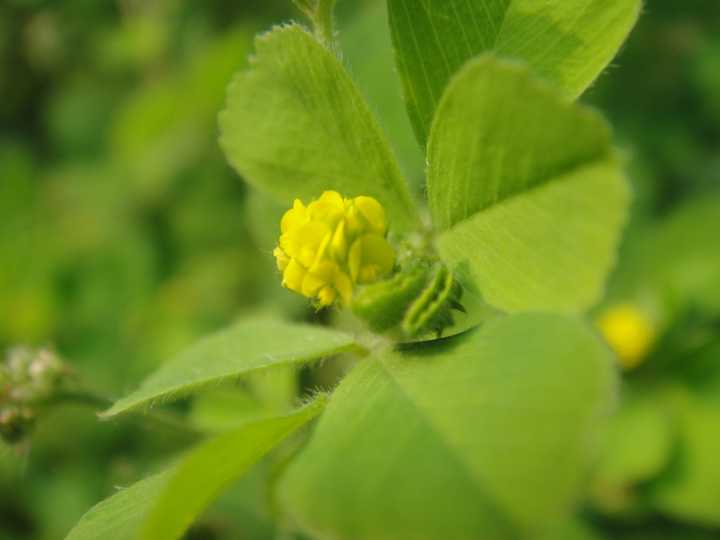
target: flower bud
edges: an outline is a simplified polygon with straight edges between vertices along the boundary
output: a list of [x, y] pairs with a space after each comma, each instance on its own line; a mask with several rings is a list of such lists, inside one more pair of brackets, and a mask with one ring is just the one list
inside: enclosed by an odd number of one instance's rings
[[19, 442], [23, 439], [32, 428], [35, 420], [34, 414], [29, 407], [8, 406], [6, 407], [0, 407], [0, 438], [6, 442], [11, 444]]
[[437, 265], [430, 280], [423, 291], [408, 308], [402, 322], [402, 329], [405, 335], [412, 337], [417, 337], [431, 331], [441, 334], [444, 329], [452, 325], [454, 321], [452, 310], [464, 311], [460, 303], [462, 288], [448, 269], [443, 265]]
[[597, 326], [608, 344], [615, 352], [621, 365], [628, 370], [633, 369], [641, 364], [646, 358], [655, 342], [656, 336], [655, 328], [649, 317], [638, 308], [630, 304], [621, 304], [610, 308], [601, 315], [597, 321]]

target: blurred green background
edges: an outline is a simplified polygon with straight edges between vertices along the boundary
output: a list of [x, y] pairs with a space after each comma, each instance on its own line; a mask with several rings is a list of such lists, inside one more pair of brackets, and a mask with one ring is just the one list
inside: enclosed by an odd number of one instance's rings
[[[254, 33], [296, 16], [289, 0], [207, 0], [199, 3], [168, 0], [3, 0], [0, 4], [0, 351], [15, 343], [54, 344], [86, 384], [108, 396], [120, 396], [174, 351], [247, 311], [281, 309], [301, 318], [313, 315], [279, 286], [270, 254], [276, 233], [278, 209], [243, 184], [227, 165], [217, 143], [217, 117], [231, 75], [246, 64]], [[608, 114], [627, 159], [635, 191], [634, 209], [618, 269], [609, 287], [608, 302], [633, 302], [653, 315], [661, 340], [645, 366], [625, 377], [628, 393], [647, 405], [619, 426], [612, 455], [619, 456], [588, 505], [588, 515], [614, 538], [720, 538], [720, 405], [712, 391], [720, 389], [720, 367], [720, 193], [720, 3], [715, 0], [648, 0], [640, 23], [613, 65], [584, 98]], [[132, 420], [98, 423], [91, 409], [69, 405], [54, 411], [20, 449], [5, 449], [0, 456], [0, 540], [56, 540], [62, 538], [83, 512], [118, 486], [129, 484], [182, 443], [167, 434]], [[345, 60], [393, 140], [398, 156], [419, 194], [422, 189], [422, 156], [411, 135], [395, 78], [382, 1], [341, 0], [338, 15]], [[191, 538], [265, 538], [267, 526], [249, 502], [255, 493], [251, 484], [224, 503], [235, 507], [213, 510]], [[630, 448], [635, 457], [622, 458], [637, 426], [661, 425]]]

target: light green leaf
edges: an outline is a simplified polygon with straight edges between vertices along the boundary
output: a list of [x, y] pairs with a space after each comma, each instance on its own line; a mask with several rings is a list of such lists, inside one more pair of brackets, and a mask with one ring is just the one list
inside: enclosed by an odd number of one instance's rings
[[449, 80], [467, 60], [483, 52], [494, 51], [503, 56], [527, 61], [536, 73], [556, 85], [566, 98], [574, 99], [588, 87], [612, 59], [636, 22], [643, 3], [639, 0], [388, 0], [391, 30], [396, 49], [398, 68], [403, 81], [408, 111], [421, 144], [425, 143], [436, 107]]
[[616, 247], [628, 205], [628, 187], [617, 160], [613, 157], [607, 125], [597, 114], [581, 106], [562, 102], [549, 87], [537, 81], [522, 66], [485, 56], [468, 64], [451, 83], [441, 104], [429, 144], [428, 193], [434, 221], [442, 231], [437, 243], [442, 256], [472, 279], [488, 303], [505, 311], [543, 309], [573, 312], [589, 307], [598, 297], [606, 275], [614, 262]]
[[358, 348], [351, 336], [340, 332], [316, 326], [289, 323], [265, 318], [242, 320], [228, 329], [206, 338], [177, 356], [144, 381], [140, 388], [128, 396], [117, 401], [103, 416], [107, 417], [149, 406], [159, 401], [167, 401], [224, 381], [275, 367], [300, 365], [319, 359]]
[[597, 468], [596, 475], [598, 480], [612, 487], [624, 489], [632, 488], [634, 484], [649, 480], [663, 469], [670, 459], [674, 439], [672, 430], [671, 419], [658, 401], [647, 397], [629, 397], [623, 404], [611, 422], [602, 459]]
[[144, 479], [127, 488], [121, 490], [111, 497], [99, 503], [88, 511], [80, 520], [67, 536], [65, 540], [95, 540], [99, 538], [111, 538], [115, 540], [138, 540], [140, 529], [151, 502], [155, 500], [165, 487], [173, 471], [172, 469]]
[[257, 51], [250, 70], [239, 73], [229, 88], [227, 107], [220, 117], [221, 143], [230, 162], [247, 180], [274, 195], [286, 206], [295, 198], [311, 199], [328, 189], [334, 189], [347, 196], [368, 195], [375, 197], [388, 209], [394, 227], [401, 230], [411, 229], [417, 225], [417, 210], [394, 157], [383, 134], [353, 82], [335, 55], [299, 26], [293, 25], [276, 29], [258, 38], [256, 44]]
[[141, 481], [98, 504], [86, 513], [68, 535], [65, 540], [95, 540], [101, 538], [111, 538], [115, 540], [177, 540], [207, 506], [263, 456], [285, 438], [319, 414], [324, 407], [326, 398], [320, 397], [312, 403], [290, 414], [257, 421], [204, 442], [191, 451], [165, 472]]
[[629, 239], [626, 249], [627, 255], [614, 282], [614, 295], [620, 299], [635, 298], [651, 298], [670, 314], [676, 310], [684, 310], [690, 305], [716, 314], [720, 308], [720, 250], [711, 248], [720, 236], [720, 192], [710, 192], [684, 202], [659, 222], [651, 222]]
[[567, 517], [581, 485], [594, 431], [608, 412], [615, 384], [611, 357], [599, 340], [579, 321], [555, 315], [525, 314], [495, 319], [474, 332], [426, 344], [406, 347], [403, 352], [386, 352], [363, 362], [340, 384], [311, 441], [290, 466], [281, 486], [280, 497], [294, 518], [308, 532], [323, 538], [354, 540], [439, 539], [512, 538]]
[[666, 473], [651, 489], [650, 497], [653, 507], [675, 518], [714, 527], [720, 527], [720, 468], [718, 468], [718, 456], [720, 456], [720, 408], [717, 403], [707, 402], [692, 395], [686, 390], [678, 387], [673, 398], [678, 416], [679, 430], [679, 441], [675, 459]]
[[292, 414], [248, 424], [242, 428], [207, 441], [189, 454], [176, 466], [165, 487], [159, 495], [145, 519], [140, 540], [177, 540], [207, 505], [251, 466], [286, 437], [320, 413], [325, 406], [326, 398], [321, 396], [312, 403]]
[[611, 420], [607, 434], [604, 438], [601, 456], [594, 470], [592, 491], [595, 504], [606, 511], [614, 513], [633, 509], [638, 503], [640, 494], [638, 488], [643, 483], [654, 479], [668, 464], [672, 455], [675, 439], [671, 418], [655, 395], [635, 392], [627, 388], [621, 406]]
[[428, 198], [435, 226], [444, 230], [484, 209], [591, 164], [608, 161], [612, 150], [610, 130], [603, 118], [591, 109], [562, 101], [554, 90], [532, 76], [525, 66], [484, 56], [467, 64], [451, 83], [439, 107], [428, 146]]

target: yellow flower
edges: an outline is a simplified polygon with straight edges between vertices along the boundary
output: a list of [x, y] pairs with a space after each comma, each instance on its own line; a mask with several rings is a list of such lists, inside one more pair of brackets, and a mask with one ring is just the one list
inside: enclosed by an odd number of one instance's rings
[[656, 335], [654, 326], [648, 317], [635, 306], [628, 304], [620, 304], [609, 309], [598, 319], [597, 324], [606, 341], [616, 353], [622, 366], [626, 369], [632, 369], [640, 365], [654, 344]]
[[281, 235], [274, 253], [278, 269], [283, 273], [282, 283], [286, 288], [315, 300], [319, 307], [328, 306], [339, 300], [346, 305], [351, 303], [354, 285], [373, 283], [391, 272], [395, 263], [395, 252], [386, 239], [387, 227], [385, 212], [381, 204], [372, 197], [360, 196], [352, 199], [344, 198], [336, 191], [327, 191], [306, 206], [298, 198], [281, 219]]

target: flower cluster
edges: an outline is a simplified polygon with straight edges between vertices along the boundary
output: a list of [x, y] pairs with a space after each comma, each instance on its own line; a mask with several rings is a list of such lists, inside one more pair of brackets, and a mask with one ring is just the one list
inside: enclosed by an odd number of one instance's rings
[[52, 398], [67, 373], [67, 369], [54, 352], [47, 349], [33, 349], [26, 347], [16, 347], [8, 351], [5, 363], [0, 364], [0, 436], [8, 442], [14, 442], [22, 438], [37, 416], [38, 408]]
[[386, 239], [387, 227], [385, 212], [381, 204], [372, 197], [360, 196], [351, 199], [343, 197], [335, 191], [326, 191], [316, 200], [306, 205], [297, 198], [292, 208], [285, 213], [281, 221], [281, 235], [274, 253], [279, 270], [283, 273], [282, 284], [287, 288], [315, 300], [318, 307], [330, 306], [338, 299], [346, 306], [352, 301], [354, 285], [372, 283], [390, 273], [395, 265], [395, 252]]

